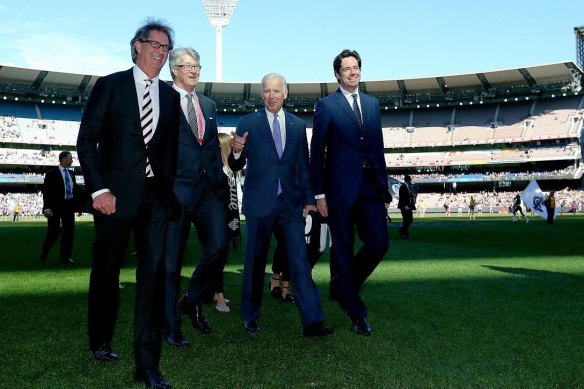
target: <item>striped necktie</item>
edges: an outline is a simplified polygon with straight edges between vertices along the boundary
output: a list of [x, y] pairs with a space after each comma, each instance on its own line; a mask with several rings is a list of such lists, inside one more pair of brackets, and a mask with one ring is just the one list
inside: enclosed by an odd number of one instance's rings
[[202, 143], [202, 134], [200, 133], [195, 109], [193, 102], [193, 95], [189, 93], [186, 95], [187, 99], [187, 119], [193, 133], [197, 139], [200, 144]]
[[[147, 150], [148, 149], [150, 140], [152, 139], [154, 131], [153, 126], [153, 114], [152, 101], [150, 93], [150, 88], [153, 81], [149, 79], [146, 79], [145, 82], [146, 83], [143, 97], [143, 101], [141, 109], [141, 124], [144, 142]], [[153, 177], [154, 175], [148, 157], [146, 157], [146, 164], [145, 175], [148, 177]]]
[[[281, 158], [283, 153], [282, 140], [281, 128], [280, 127], [277, 114], [274, 114], [272, 126], [273, 132], [273, 136], [276, 149], [279, 158]], [[278, 186], [277, 195], [280, 195], [282, 192], [281, 183], [279, 179], [278, 182]]]

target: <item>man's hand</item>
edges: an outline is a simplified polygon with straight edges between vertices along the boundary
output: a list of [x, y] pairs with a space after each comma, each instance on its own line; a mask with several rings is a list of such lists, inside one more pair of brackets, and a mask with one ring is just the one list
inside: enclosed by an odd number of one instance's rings
[[328, 209], [327, 205], [326, 200], [325, 198], [321, 198], [316, 200], [316, 208], [320, 215], [324, 217], [328, 217]]
[[231, 147], [234, 153], [240, 153], [243, 149], [245, 145], [248, 136], [248, 132], [245, 132], [241, 137], [236, 134], [235, 132], [231, 132], [232, 137], [231, 142]]
[[303, 217], [306, 218], [310, 210], [311, 211], [317, 211], [317, 208], [313, 205], [306, 205], [303, 210]]
[[110, 215], [116, 212], [116, 197], [110, 192], [104, 192], [95, 197], [93, 201], [93, 208], [101, 213], [106, 215]]
[[51, 210], [52, 209], [46, 209], [43, 211], [43, 215], [47, 218], [49, 218], [53, 216], [53, 214]]

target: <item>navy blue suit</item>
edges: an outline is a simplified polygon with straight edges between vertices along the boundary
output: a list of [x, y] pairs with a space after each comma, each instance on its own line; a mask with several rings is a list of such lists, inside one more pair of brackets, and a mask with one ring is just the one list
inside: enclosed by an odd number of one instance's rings
[[[229, 166], [235, 171], [242, 169], [247, 164], [243, 192], [242, 210], [246, 217], [247, 225], [247, 237], [242, 292], [242, 314], [245, 321], [258, 320], [262, 296], [265, 269], [270, 239], [275, 228], [282, 231], [293, 284], [303, 326], [324, 320], [319, 293], [312, 279], [310, 265], [308, 261], [304, 233], [303, 207], [315, 203], [311, 186], [308, 165], [308, 148], [306, 134], [306, 125], [303, 120], [287, 112], [285, 114], [285, 145], [281, 159], [278, 156], [266, 114], [263, 110], [243, 116], [237, 124], [236, 133], [241, 136], [248, 131], [248, 136], [243, 151], [237, 160], [232, 153], [229, 158]], [[277, 195], [279, 180], [282, 190], [281, 195]]]
[[[380, 113], [378, 100], [363, 93], [359, 94], [363, 123], [362, 128], [358, 122], [356, 116], [340, 89], [317, 102], [314, 118], [313, 135], [311, 142], [310, 169], [314, 191], [316, 195], [324, 194], [327, 203], [332, 242], [332, 254], [336, 274], [331, 274], [331, 293], [336, 294], [343, 309], [353, 319], [367, 317], [367, 309], [359, 294], [359, 290], [367, 278], [373, 271], [383, 257], [389, 245], [384, 202], [389, 200], [388, 185], [386, 175]], [[354, 242], [355, 228], [364, 246], [354, 255]]]
[[225, 227], [224, 200], [225, 195], [223, 166], [218, 138], [216, 104], [210, 99], [197, 92], [197, 96], [205, 122], [205, 130], [202, 144], [198, 142], [183, 112], [180, 113], [179, 147], [176, 177], [173, 189], [182, 208], [181, 216], [175, 221], [169, 223], [165, 252], [166, 275], [165, 318], [165, 332], [172, 333], [180, 329], [180, 317], [177, 305], [180, 288], [180, 280], [185, 248], [191, 228], [191, 223], [195, 225], [199, 241], [202, 247], [202, 255], [191, 277], [187, 293], [193, 303], [205, 303], [212, 299], [214, 283], [217, 272], [221, 271], [220, 258], [227, 249], [227, 233]]

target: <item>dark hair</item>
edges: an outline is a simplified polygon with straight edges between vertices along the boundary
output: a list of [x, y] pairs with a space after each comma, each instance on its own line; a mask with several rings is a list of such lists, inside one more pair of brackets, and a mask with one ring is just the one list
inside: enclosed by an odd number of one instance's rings
[[349, 57], [353, 57], [357, 60], [359, 68], [361, 68], [361, 60], [360, 56], [355, 50], [351, 50], [345, 49], [339, 54], [334, 58], [333, 65], [333, 69], [335, 73], [340, 73], [342, 59]]
[[411, 182], [411, 176], [407, 174], [404, 176], [404, 181], [407, 182]]
[[71, 152], [67, 151], [63, 151], [59, 154], [58, 159], [59, 157], [59, 162], [60, 162], [69, 155], [71, 155]]
[[158, 19], [151, 17], [147, 17], [142, 25], [137, 29], [135, 35], [130, 43], [131, 47], [131, 54], [133, 63], [136, 63], [137, 53], [134, 44], [137, 41], [141, 41], [149, 39], [149, 35], [151, 31], [155, 30], [160, 31], [166, 34], [169, 40], [169, 44], [171, 51], [174, 46], [174, 32], [171, 26], [162, 19]]

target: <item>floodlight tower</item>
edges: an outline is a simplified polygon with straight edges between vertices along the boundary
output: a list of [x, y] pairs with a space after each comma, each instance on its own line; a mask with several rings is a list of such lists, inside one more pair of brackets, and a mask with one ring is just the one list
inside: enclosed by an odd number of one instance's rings
[[216, 81], [222, 81], [222, 36], [223, 28], [228, 25], [238, 0], [201, 0], [204, 9], [209, 19], [211, 25], [215, 26], [216, 30]]
[[578, 26], [580, 27], [575, 27], [574, 30], [576, 40], [577, 62], [581, 69], [584, 69], [584, 26]]

